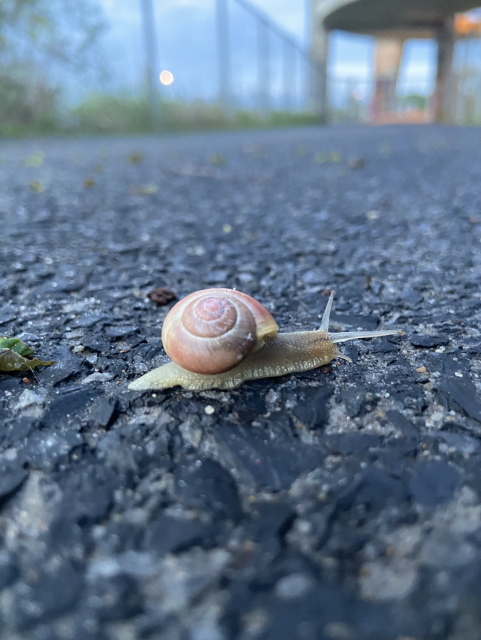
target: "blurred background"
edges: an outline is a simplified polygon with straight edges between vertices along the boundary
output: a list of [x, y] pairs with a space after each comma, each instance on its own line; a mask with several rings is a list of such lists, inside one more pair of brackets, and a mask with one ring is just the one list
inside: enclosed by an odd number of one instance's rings
[[381, 3], [377, 0], [209, 0], [86, 0], [74, 3], [69, 0], [0, 0], [0, 136], [56, 134], [135, 133], [150, 131], [261, 126], [319, 122], [446, 122], [456, 124], [481, 124], [481, 10], [472, 7], [473, 2], [425, 0]]

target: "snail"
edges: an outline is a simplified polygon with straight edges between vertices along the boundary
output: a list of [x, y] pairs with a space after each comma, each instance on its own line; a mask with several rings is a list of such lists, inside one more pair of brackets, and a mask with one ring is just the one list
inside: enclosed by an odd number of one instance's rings
[[212, 389], [234, 389], [247, 380], [281, 376], [289, 373], [306, 371], [325, 365], [336, 357], [352, 362], [338, 350], [337, 343], [356, 339], [392, 335], [404, 335], [400, 330], [363, 331], [338, 333], [329, 333], [329, 320], [335, 292], [331, 293], [324, 312], [319, 330], [288, 333], [278, 333], [279, 328], [271, 313], [253, 298], [236, 290], [226, 289], [207, 289], [190, 294], [175, 305], [166, 316], [162, 330], [162, 339], [165, 351], [172, 361], [134, 380], [128, 387], [132, 390], [157, 390], [177, 386], [196, 391]]

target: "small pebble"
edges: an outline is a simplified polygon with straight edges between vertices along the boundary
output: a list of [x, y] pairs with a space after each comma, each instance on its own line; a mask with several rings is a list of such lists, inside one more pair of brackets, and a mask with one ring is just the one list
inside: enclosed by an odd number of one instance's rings
[[71, 340], [82, 338], [84, 337], [84, 335], [83, 331], [70, 331], [72, 332], [67, 332], [65, 335], [66, 339]]
[[112, 375], [108, 373], [103, 373], [97, 372], [88, 376], [81, 381], [82, 384], [88, 384], [94, 382], [106, 382], [111, 380], [112, 379]]
[[365, 167], [366, 163], [365, 159], [361, 157], [362, 158], [352, 158], [348, 160], [348, 167], [351, 169], [360, 169], [364, 167]]
[[17, 403], [16, 408], [18, 410], [22, 410], [31, 406], [43, 404], [45, 398], [38, 394], [37, 394], [31, 390], [25, 390], [20, 396]]
[[205, 408], [205, 412], [207, 415], [211, 415], [215, 412], [215, 408], [213, 406], [209, 405], [208, 404]]
[[149, 291], [146, 295], [147, 298], [159, 306], [163, 306], [167, 304], [176, 298], [176, 294], [168, 288], [162, 287], [158, 287]]
[[309, 591], [312, 586], [312, 581], [310, 577], [302, 573], [294, 573], [292, 574], [280, 579], [276, 584], [275, 591], [276, 596], [285, 600], [295, 600], [305, 595]]

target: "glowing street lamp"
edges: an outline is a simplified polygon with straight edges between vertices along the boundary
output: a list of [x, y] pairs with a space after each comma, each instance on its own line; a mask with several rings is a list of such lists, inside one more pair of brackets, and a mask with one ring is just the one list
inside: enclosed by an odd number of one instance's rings
[[167, 86], [171, 85], [172, 84], [174, 80], [174, 76], [171, 72], [167, 70], [163, 70], [159, 75], [159, 79], [162, 85]]

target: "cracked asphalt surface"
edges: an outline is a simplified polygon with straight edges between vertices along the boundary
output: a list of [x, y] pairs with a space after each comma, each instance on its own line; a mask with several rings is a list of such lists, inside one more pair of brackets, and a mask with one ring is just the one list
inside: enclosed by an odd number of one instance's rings
[[[0, 146], [0, 335], [23, 337], [39, 357], [56, 363], [30, 374], [0, 375], [0, 636], [9, 640], [479, 640], [481, 636], [481, 337], [481, 132], [474, 128], [403, 127], [380, 128], [342, 127], [141, 138], [1, 141]], [[282, 331], [316, 329], [330, 289], [337, 290], [332, 323], [339, 330], [399, 327], [407, 336], [354, 342], [340, 347], [354, 362], [337, 361], [317, 371], [248, 383], [233, 392], [130, 392], [127, 383], [165, 361], [160, 336], [163, 319], [174, 302], [159, 307], [145, 295], [154, 287], [168, 287], [180, 298], [197, 289], [234, 286], [262, 302], [274, 315]]]

